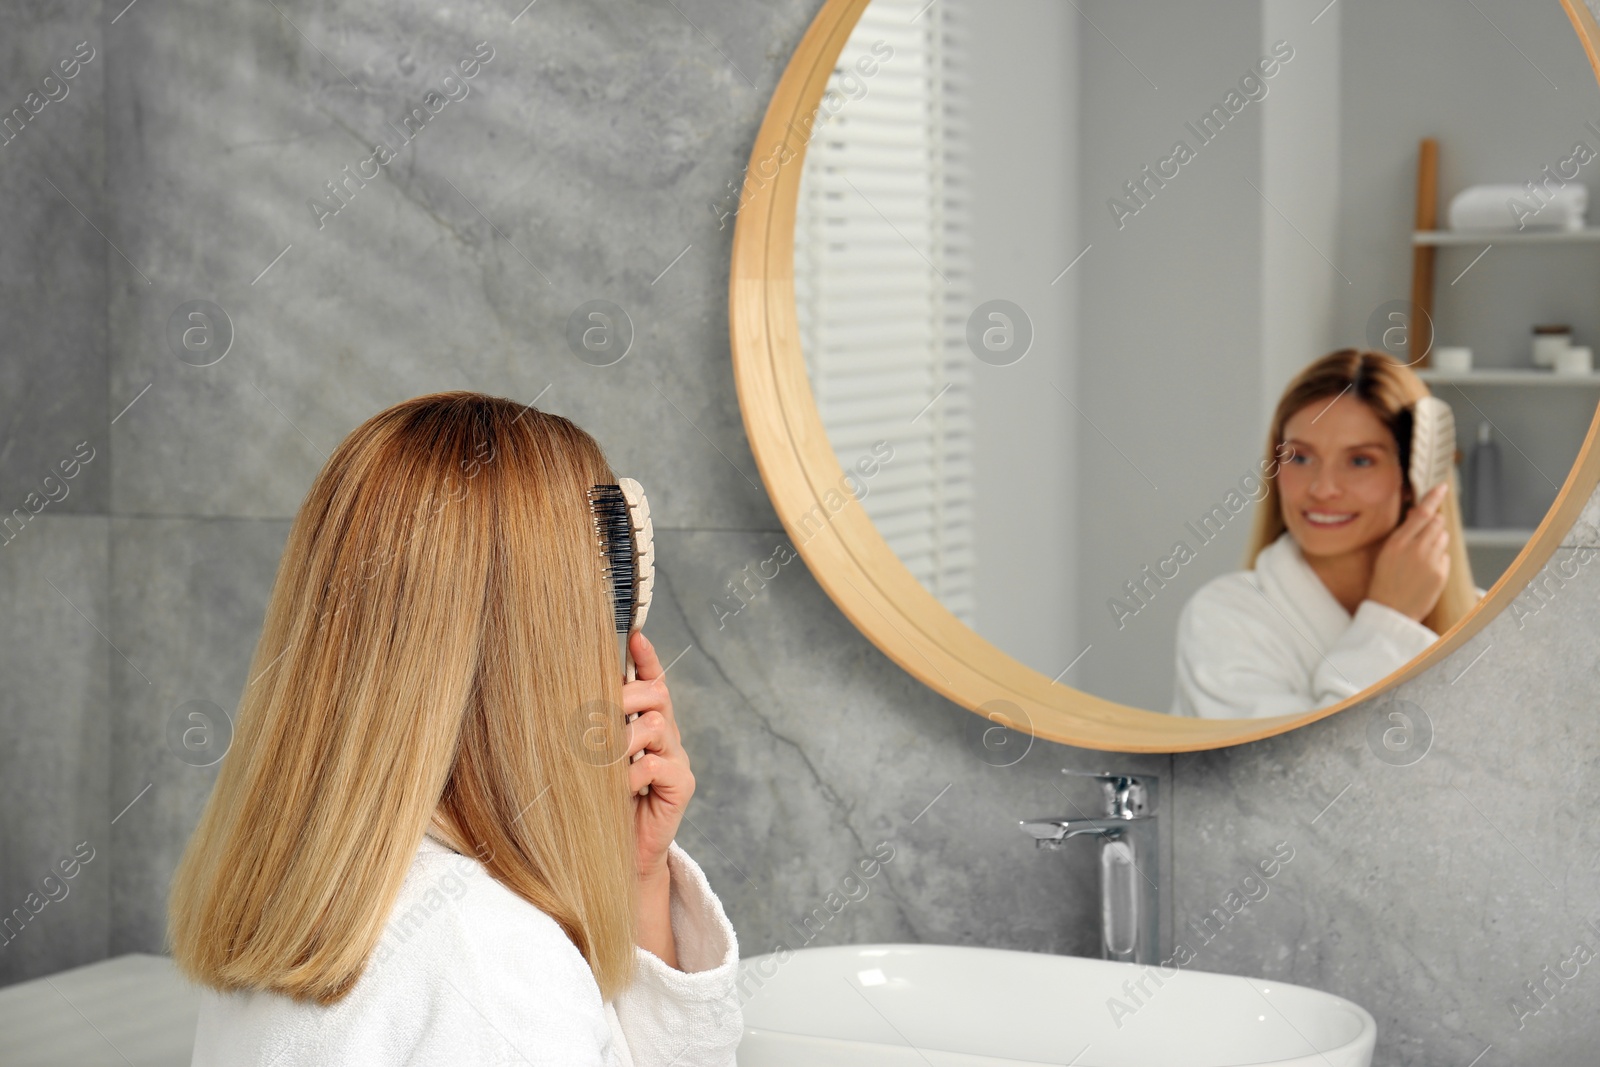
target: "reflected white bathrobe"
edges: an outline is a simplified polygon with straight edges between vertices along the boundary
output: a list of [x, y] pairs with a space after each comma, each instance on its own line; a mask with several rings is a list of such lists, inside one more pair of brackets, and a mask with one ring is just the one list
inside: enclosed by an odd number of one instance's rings
[[735, 982], [738, 954], [735, 932], [699, 866], [675, 843], [669, 846], [670, 916], [681, 971], [636, 945], [638, 973], [614, 1003], [604, 1002], [586, 960], [552, 918], [499, 883], [476, 858], [458, 854], [431, 834], [424, 836], [374, 955], [348, 996], [328, 1008], [264, 991], [219, 993], [203, 988], [192, 1067], [438, 1067], [545, 1064], [579, 1067], [733, 1067], [744, 1024]]
[[1300, 712], [1337, 703], [1389, 675], [1429, 647], [1439, 636], [1417, 621], [1372, 600], [1363, 600], [1353, 616], [1338, 602], [1307, 563], [1287, 531], [1258, 555], [1255, 569], [1222, 575], [1201, 587], [1180, 612], [1176, 643], [1176, 689], [1171, 714], [1219, 718], [1265, 717]]

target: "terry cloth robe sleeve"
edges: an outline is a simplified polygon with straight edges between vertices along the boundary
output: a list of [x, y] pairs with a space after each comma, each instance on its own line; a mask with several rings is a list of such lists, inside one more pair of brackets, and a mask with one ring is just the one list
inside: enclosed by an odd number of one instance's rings
[[1305, 711], [1317, 706], [1306, 688], [1305, 670], [1295, 644], [1295, 636], [1244, 571], [1215, 579], [1197, 591], [1180, 612], [1177, 635], [1176, 691], [1171, 714], [1215, 718], [1267, 717]]
[[1241, 718], [1299, 713], [1339, 702], [1387, 676], [1430, 646], [1438, 637], [1431, 629], [1376, 601], [1362, 601], [1353, 617], [1335, 599], [1301, 555], [1291, 536], [1286, 532], [1257, 556], [1255, 569], [1221, 576], [1204, 585], [1182, 609], [1178, 626], [1173, 714]]
[[735, 1067], [735, 1052], [743, 1033], [742, 1013], [736, 985], [738, 957], [736, 934], [700, 867], [675, 841], [668, 850], [670, 885], [669, 910], [679, 968], [674, 968], [643, 948], [636, 948], [638, 968], [634, 981], [616, 997], [615, 1009], [634, 1067], [684, 1067]]
[[1431, 629], [1391, 608], [1371, 600], [1363, 600], [1349, 626], [1327, 651], [1314, 672], [1312, 682], [1317, 707], [1327, 706], [1349, 697], [1379, 681], [1427, 649], [1439, 637]]

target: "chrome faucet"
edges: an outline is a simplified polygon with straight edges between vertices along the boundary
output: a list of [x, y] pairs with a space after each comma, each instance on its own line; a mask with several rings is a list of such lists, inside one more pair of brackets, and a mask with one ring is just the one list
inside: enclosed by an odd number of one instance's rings
[[1105, 814], [1097, 818], [1040, 818], [1019, 820], [1022, 829], [1036, 839], [1037, 848], [1059, 849], [1067, 839], [1082, 835], [1094, 835], [1100, 842], [1102, 958], [1139, 964], [1156, 963], [1160, 953], [1160, 863], [1155, 806], [1158, 776], [1146, 774], [1088, 773], [1063, 769], [1064, 774], [1093, 777], [1101, 783]]

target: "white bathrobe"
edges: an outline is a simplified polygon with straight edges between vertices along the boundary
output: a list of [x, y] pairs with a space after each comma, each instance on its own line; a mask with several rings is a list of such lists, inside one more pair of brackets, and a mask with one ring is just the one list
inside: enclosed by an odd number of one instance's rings
[[1181, 610], [1176, 638], [1176, 689], [1171, 714], [1216, 718], [1254, 718], [1301, 712], [1337, 703], [1389, 675], [1429, 647], [1439, 637], [1431, 629], [1393, 609], [1371, 600], [1362, 600], [1353, 616], [1338, 602], [1307, 563], [1287, 531], [1258, 555], [1254, 569], [1219, 576], [1200, 588]]
[[350, 994], [328, 1008], [269, 992], [202, 992], [192, 1067], [452, 1067], [465, 1064], [559, 1064], [565, 1067], [733, 1067], [744, 1024], [735, 983], [738, 955], [735, 933], [699, 866], [675, 843], [669, 847], [670, 913], [680, 971], [638, 946], [636, 979], [613, 1002], [604, 1003], [587, 962], [554, 920], [495, 881], [477, 859], [456, 853], [430, 833], [423, 838], [378, 946]]

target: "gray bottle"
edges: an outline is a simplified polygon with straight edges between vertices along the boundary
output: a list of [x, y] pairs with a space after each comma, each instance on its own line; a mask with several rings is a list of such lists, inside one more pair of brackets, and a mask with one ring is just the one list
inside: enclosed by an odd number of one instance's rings
[[1467, 477], [1468, 491], [1466, 525], [1476, 528], [1498, 528], [1502, 523], [1501, 474], [1501, 451], [1492, 438], [1492, 426], [1486, 421], [1480, 424], [1478, 435], [1467, 461]]

